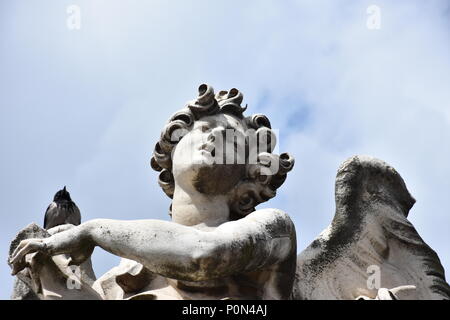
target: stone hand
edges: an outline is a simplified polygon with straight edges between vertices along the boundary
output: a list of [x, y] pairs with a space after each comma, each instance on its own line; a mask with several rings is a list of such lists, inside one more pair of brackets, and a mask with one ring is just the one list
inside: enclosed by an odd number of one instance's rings
[[25, 256], [28, 254], [40, 251], [40, 252], [47, 253], [47, 245], [44, 241], [47, 239], [30, 238], [32, 239], [26, 239], [21, 241], [13, 253], [9, 263], [12, 267], [12, 275], [15, 275], [27, 266], [25, 260]]
[[75, 264], [79, 265], [91, 256], [95, 246], [86, 234], [84, 226], [80, 224], [80, 226], [68, 228], [67, 230], [56, 233], [48, 238], [42, 239], [31, 238], [21, 241], [13, 253], [9, 262], [12, 267], [12, 275], [16, 274], [27, 266], [25, 259], [27, 254], [38, 252], [51, 256], [61, 254], [69, 254], [70, 256], [69, 265]]

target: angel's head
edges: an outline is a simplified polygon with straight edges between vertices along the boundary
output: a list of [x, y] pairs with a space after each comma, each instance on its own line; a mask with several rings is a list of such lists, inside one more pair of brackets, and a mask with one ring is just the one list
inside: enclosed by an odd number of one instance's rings
[[255, 210], [255, 206], [270, 199], [276, 195], [276, 190], [284, 183], [287, 174], [294, 166], [294, 159], [286, 153], [279, 155], [274, 153], [276, 138], [269, 121], [264, 115], [258, 114], [247, 117], [243, 115], [246, 108], [241, 106], [243, 95], [236, 89], [220, 91], [216, 96], [212, 87], [204, 84], [199, 87], [199, 96], [171, 117], [162, 132], [160, 140], [156, 144], [151, 161], [152, 168], [160, 172], [159, 183], [165, 193], [172, 199], [176, 186], [210, 196], [226, 195], [232, 219], [237, 219], [246, 215]]

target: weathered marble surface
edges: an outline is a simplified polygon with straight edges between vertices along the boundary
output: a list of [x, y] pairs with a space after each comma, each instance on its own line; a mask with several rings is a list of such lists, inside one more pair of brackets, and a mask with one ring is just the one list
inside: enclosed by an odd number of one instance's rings
[[[415, 201], [408, 191], [403, 180], [396, 170], [381, 160], [365, 156], [356, 156], [349, 159], [342, 164], [337, 173], [335, 193], [336, 201], [336, 214], [330, 226], [305, 250], [298, 256], [297, 265], [296, 282], [293, 295], [294, 299], [354, 299], [360, 296], [375, 298], [379, 293], [377, 289], [369, 289], [367, 283], [369, 275], [367, 271], [370, 266], [379, 267], [381, 287], [388, 288], [406, 287], [393, 290], [395, 296], [399, 299], [450, 299], [450, 288], [445, 280], [443, 268], [436, 253], [423, 241], [412, 224], [407, 219], [408, 213]], [[385, 289], [381, 289], [381, 296], [384, 299], [390, 296]]]
[[[127, 221], [95, 219], [76, 226], [66, 225], [46, 231], [33, 224], [21, 231], [11, 245], [9, 263], [20, 281], [17, 291], [42, 299], [379, 299], [450, 299], [450, 291], [437, 255], [421, 238], [406, 217], [414, 202], [399, 174], [383, 161], [363, 156], [352, 157], [339, 168], [336, 180], [336, 214], [330, 226], [307, 248], [297, 257], [295, 227], [289, 215], [278, 209], [255, 210], [257, 205], [274, 197], [294, 164], [294, 159], [287, 153], [279, 155], [273, 153], [276, 139], [268, 119], [262, 115], [244, 116], [243, 96], [236, 88], [215, 94], [211, 86], [203, 85], [199, 89], [199, 96], [170, 118], [156, 144], [151, 163], [152, 168], [159, 172], [159, 184], [172, 201], [169, 211], [172, 221], [145, 220]], [[93, 274], [89, 258], [96, 246], [122, 258], [121, 263], [98, 279]], [[66, 282], [72, 276], [68, 265], [81, 265], [80, 289], [69, 289]], [[372, 287], [368, 284], [368, 268], [375, 267], [379, 269], [380, 286]], [[236, 135], [231, 141], [226, 137], [229, 129]], [[237, 153], [228, 161], [229, 149]]]
[[[294, 225], [287, 214], [277, 209], [255, 210], [256, 205], [273, 198], [294, 164], [294, 159], [287, 154], [273, 154], [276, 139], [268, 119], [264, 115], [243, 116], [246, 107], [241, 106], [243, 95], [236, 88], [215, 94], [211, 86], [203, 85], [199, 87], [199, 96], [169, 119], [155, 148], [151, 163], [152, 168], [160, 172], [159, 183], [163, 190], [172, 200], [170, 212], [173, 221], [144, 220], [136, 221], [122, 221], [103, 219], [91, 220], [48, 237], [37, 237], [21, 241], [9, 259], [14, 273], [29, 269], [36, 283], [32, 289], [43, 299], [66, 298], [140, 299], [289, 299], [295, 278], [296, 255], [296, 235]], [[125, 259], [119, 266], [91, 284], [83, 280], [81, 289], [68, 291], [63, 286], [69, 264], [80, 264], [87, 260], [96, 246]], [[33, 255], [48, 257], [41, 264], [34, 263]], [[234, 139], [228, 139], [230, 129]], [[61, 256], [70, 258], [62, 261]]]

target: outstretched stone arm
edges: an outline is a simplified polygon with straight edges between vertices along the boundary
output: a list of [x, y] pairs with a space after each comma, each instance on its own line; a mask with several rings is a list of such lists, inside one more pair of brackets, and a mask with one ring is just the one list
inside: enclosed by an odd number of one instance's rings
[[225, 223], [212, 231], [203, 231], [171, 222], [155, 220], [145, 220], [125, 221], [102, 219], [91, 220], [76, 227], [41, 240], [43, 245], [26, 243], [20, 244], [12, 263], [17, 263], [25, 254], [35, 251], [43, 251], [51, 255], [66, 253], [72, 255], [73, 263], [78, 264], [91, 254], [96, 245], [113, 254], [140, 262], [151, 271], [166, 277], [190, 281], [201, 281], [264, 268], [284, 260], [296, 252], [295, 228], [287, 214], [275, 209], [263, 209], [255, 212], [239, 220]]

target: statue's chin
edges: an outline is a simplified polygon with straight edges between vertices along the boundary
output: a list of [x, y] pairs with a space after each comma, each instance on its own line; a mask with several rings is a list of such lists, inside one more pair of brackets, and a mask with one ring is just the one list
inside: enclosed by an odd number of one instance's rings
[[245, 165], [238, 165], [234, 164], [230, 165], [204, 163], [204, 165], [198, 165], [196, 169], [196, 174], [193, 180], [193, 184], [196, 190], [201, 193], [211, 195], [224, 195], [234, 188], [240, 180], [244, 177], [245, 171]]

